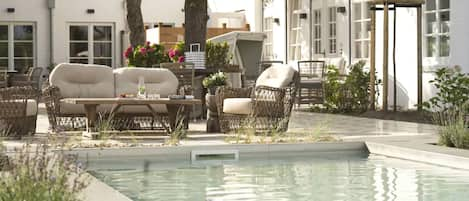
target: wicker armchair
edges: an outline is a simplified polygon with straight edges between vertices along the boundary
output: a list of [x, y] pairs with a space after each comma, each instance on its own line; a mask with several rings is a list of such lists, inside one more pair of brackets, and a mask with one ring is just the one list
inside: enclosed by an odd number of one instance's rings
[[[289, 66], [281, 65], [276, 65], [263, 72], [256, 82], [256, 86], [249, 88], [241, 88], [221, 87], [217, 89], [216, 96], [217, 106], [221, 131], [225, 133], [231, 131], [246, 127], [254, 127], [256, 132], [267, 131], [287, 131], [292, 108], [297, 89], [297, 85], [298, 73]], [[265, 78], [273, 78], [267, 74], [277, 71], [278, 76], [284, 76], [283, 83], [274, 83], [280, 79], [275, 79], [266, 81]], [[270, 84], [272, 86], [265, 86]]]
[[30, 69], [27, 74], [13, 74], [10, 79], [11, 85], [12, 86], [30, 86], [38, 90], [40, 89], [40, 81], [43, 69], [44, 68], [38, 67], [34, 67]]
[[38, 103], [39, 95], [38, 91], [30, 87], [12, 87], [0, 89], [0, 136], [5, 137], [20, 138], [24, 136], [32, 135], [35, 133], [38, 108]]
[[7, 70], [5, 69], [0, 68], [0, 88], [4, 88], [8, 86], [8, 77]]

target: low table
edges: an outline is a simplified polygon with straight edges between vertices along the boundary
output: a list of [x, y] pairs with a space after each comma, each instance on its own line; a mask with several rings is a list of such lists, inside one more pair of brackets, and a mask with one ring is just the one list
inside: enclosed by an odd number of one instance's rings
[[108, 104], [113, 106], [111, 113], [115, 112], [122, 106], [126, 105], [143, 106], [147, 106], [149, 110], [156, 119], [160, 119], [160, 117], [153, 109], [150, 105], [158, 104], [162, 104], [166, 105], [168, 111], [168, 115], [170, 124], [170, 128], [166, 128], [162, 122], [161, 122], [168, 134], [176, 128], [177, 124], [177, 116], [178, 112], [186, 106], [201, 104], [203, 102], [199, 99], [183, 99], [171, 100], [168, 98], [152, 99], [130, 98], [65, 98], [60, 101], [69, 104], [79, 104], [83, 105], [85, 110], [87, 119], [86, 131], [83, 136], [92, 138], [97, 137], [98, 133], [96, 131], [97, 107], [99, 105]]

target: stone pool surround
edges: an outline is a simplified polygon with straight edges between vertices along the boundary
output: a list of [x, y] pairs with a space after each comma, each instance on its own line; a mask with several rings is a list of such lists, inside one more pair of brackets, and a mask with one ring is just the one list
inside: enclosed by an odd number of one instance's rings
[[[365, 141], [351, 141], [328, 143], [300, 144], [265, 144], [233, 145], [189, 146], [168, 147], [154, 148], [124, 148], [94, 149], [84, 149], [71, 151], [71, 153], [76, 153], [83, 159], [87, 156], [90, 160], [96, 157], [114, 157], [123, 156], [127, 157], [147, 155], [153, 155], [162, 159], [162, 163], [165, 159], [172, 160], [185, 160], [190, 161], [191, 151], [196, 150], [238, 150], [241, 158], [251, 155], [265, 155], [267, 159], [271, 153], [276, 155], [288, 152], [314, 152], [327, 154], [328, 153], [338, 152], [354, 154], [374, 154], [401, 159], [425, 163], [440, 166], [469, 170], [469, 150], [463, 150], [438, 146], [427, 143], [431, 141], [434, 142], [433, 138], [426, 136], [419, 138], [407, 139], [406, 143], [401, 142], [402, 138], [388, 139], [385, 141], [381, 141], [382, 138], [372, 139]], [[129, 198], [88, 174], [90, 178], [90, 185], [84, 190], [83, 194], [86, 201], [99, 201], [103, 200], [126, 201], [132, 201]]]

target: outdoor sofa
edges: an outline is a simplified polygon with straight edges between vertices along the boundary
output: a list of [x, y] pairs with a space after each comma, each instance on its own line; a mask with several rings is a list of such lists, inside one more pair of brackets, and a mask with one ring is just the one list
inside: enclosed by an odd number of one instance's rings
[[238, 129], [249, 128], [254, 128], [257, 132], [268, 131], [287, 131], [289, 120], [297, 89], [298, 79], [298, 72], [293, 68], [288, 65], [279, 64], [275, 64], [263, 71], [256, 81], [255, 87], [243, 88], [221, 87], [216, 90], [216, 98], [220, 127], [222, 132], [227, 132], [234, 131]]
[[[110, 67], [98, 65], [64, 63], [59, 65], [50, 73], [49, 82], [50, 86], [43, 91], [43, 98], [45, 102], [51, 129], [56, 131], [59, 129], [70, 129], [83, 128], [85, 125], [85, 111], [83, 105], [79, 105], [60, 102], [61, 98], [111, 98], [118, 97], [125, 94], [136, 94], [138, 90], [138, 86], [139, 76], [144, 78], [147, 94], [159, 94], [161, 98], [166, 98], [170, 95], [177, 94], [178, 90], [178, 79], [172, 72], [166, 69], [156, 68], [143, 68], [131, 67], [119, 68], [114, 70]], [[109, 117], [109, 113], [112, 109], [112, 105], [99, 105], [96, 110], [99, 113], [98, 120], [107, 120], [108, 117], [112, 121], [113, 129], [124, 130], [156, 129], [164, 127], [160, 125], [161, 121], [156, 120], [147, 107], [143, 106], [123, 106]], [[151, 105], [154, 111], [163, 119], [167, 119], [167, 109], [165, 105]]]

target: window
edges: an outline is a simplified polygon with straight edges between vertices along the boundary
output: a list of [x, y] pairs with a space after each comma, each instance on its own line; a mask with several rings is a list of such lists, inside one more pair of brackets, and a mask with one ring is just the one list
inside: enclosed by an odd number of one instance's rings
[[11, 24], [0, 24], [0, 67], [7, 67], [10, 69], [14, 69], [21, 73], [26, 72], [30, 67], [34, 66], [35, 58], [35, 51], [34, 43], [35, 33], [34, 26], [31, 24], [9, 23]]
[[329, 33], [328, 36], [329, 45], [328, 52], [331, 54], [336, 54], [337, 52], [337, 8], [335, 7], [329, 7], [329, 13], [328, 28], [329, 26], [328, 33]]
[[290, 43], [289, 56], [289, 60], [300, 60], [301, 58], [301, 33], [302, 29], [300, 15], [302, 13], [301, 8], [301, 6], [303, 2], [302, 0], [294, 0], [292, 1], [291, 2], [291, 7], [292, 9], [290, 17], [290, 25], [291, 23], [290, 32], [290, 40], [289, 45]]
[[113, 66], [113, 27], [110, 25], [71, 25], [69, 29], [70, 33], [69, 32], [70, 43], [69, 50], [70, 62], [73, 63], [96, 64], [106, 65], [109, 66]]
[[314, 20], [313, 23], [314, 35], [313, 39], [314, 47], [314, 53], [317, 54], [321, 54], [322, 52], [322, 45], [321, 41], [322, 37], [321, 18], [321, 10], [319, 9], [313, 11]]
[[426, 9], [425, 13], [426, 23], [425, 39], [426, 43], [426, 57], [448, 57], [450, 53], [450, 47], [449, 42], [450, 38], [449, 34], [450, 30], [450, 0], [426, 0]]
[[370, 2], [359, 2], [353, 4], [353, 26], [354, 58], [359, 59], [367, 59], [369, 56], [370, 33], [371, 27], [370, 6]]
[[264, 17], [263, 30], [263, 31], [266, 35], [267, 36], [264, 42], [264, 54], [263, 56], [264, 60], [272, 60], [274, 59], [273, 52], [273, 17], [266, 17], [265, 19]]

